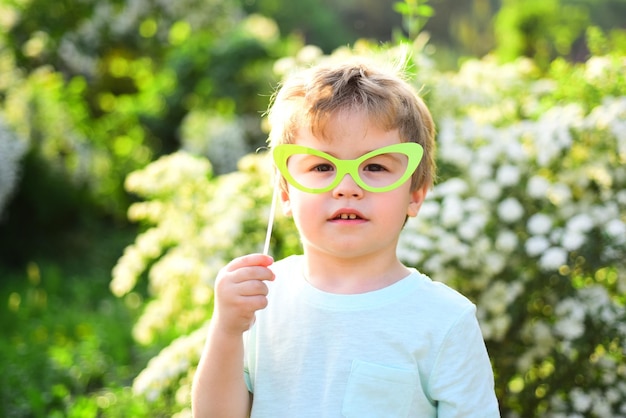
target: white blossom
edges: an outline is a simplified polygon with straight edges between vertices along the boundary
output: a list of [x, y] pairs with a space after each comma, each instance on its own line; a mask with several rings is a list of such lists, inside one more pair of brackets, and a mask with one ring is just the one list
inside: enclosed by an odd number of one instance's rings
[[555, 312], [559, 319], [555, 325], [555, 331], [560, 335], [569, 340], [570, 340], [580, 337], [584, 332], [584, 328], [585, 310], [580, 301], [570, 298], [562, 301], [555, 307]]
[[526, 189], [527, 194], [532, 197], [537, 199], [544, 198], [547, 194], [550, 188], [550, 182], [542, 176], [534, 175], [529, 180]]
[[471, 164], [468, 171], [468, 176], [475, 182], [480, 182], [484, 180], [492, 178], [493, 174], [493, 169], [490, 165], [484, 164]]
[[245, 143], [245, 119], [230, 119], [216, 114], [194, 111], [187, 115], [181, 126], [182, 149], [195, 154], [204, 155], [208, 157], [216, 173], [226, 173], [236, 170], [238, 161], [248, 152]]
[[612, 416], [612, 410], [611, 406], [607, 400], [599, 397], [597, 397], [594, 401], [591, 409], [595, 416], [600, 417], [608, 417]]
[[569, 251], [579, 250], [578, 249], [583, 246], [586, 241], [586, 236], [579, 231], [574, 230], [570, 229], [566, 229], [561, 237], [560, 243], [562, 247]]
[[[424, 261], [423, 265], [425, 270], [432, 273], [430, 274], [435, 274], [443, 269], [443, 265], [442, 256], [437, 253], [431, 255]], [[445, 278], [443, 277], [437, 276], [437, 278], [445, 282]]]
[[486, 254], [484, 268], [486, 273], [493, 275], [500, 273], [504, 269], [506, 265], [507, 260], [504, 255], [498, 252], [490, 252]]
[[460, 178], [453, 178], [437, 185], [435, 189], [436, 196], [440, 196], [444, 197], [453, 195], [460, 196], [464, 194], [468, 191], [468, 185], [466, 181]]
[[591, 56], [585, 64], [585, 75], [588, 80], [601, 79], [605, 77], [607, 72], [610, 68], [609, 58], [602, 56]]
[[536, 213], [529, 218], [527, 224], [527, 229], [530, 234], [535, 235], [545, 235], [549, 233], [553, 226], [553, 222], [551, 217], [545, 214], [541, 213]]
[[[488, 203], [475, 196], [470, 196], [465, 201], [465, 207], [466, 211], [470, 212], [474, 215], [477, 215], [483, 217], [489, 216], [491, 214], [491, 210]], [[486, 222], [482, 223], [485, 224]]]
[[575, 410], [579, 412], [584, 412], [588, 411], [591, 406], [591, 397], [587, 394], [581, 389], [575, 387], [570, 393], [570, 398], [572, 399]]
[[501, 252], [506, 253], [510, 253], [515, 249], [518, 244], [518, 238], [516, 234], [511, 231], [505, 230], [499, 232], [496, 241], [496, 249]]
[[460, 198], [454, 195], [450, 195], [443, 199], [441, 210], [441, 214], [440, 216], [441, 224], [445, 227], [453, 227], [459, 224], [463, 218], [464, 214], [463, 209], [463, 204]]
[[624, 243], [626, 240], [626, 223], [618, 219], [614, 219], [610, 221], [605, 225], [605, 230], [608, 236], [614, 239], [620, 243]]
[[445, 233], [440, 236], [437, 244], [439, 251], [444, 259], [451, 258], [463, 258], [468, 254], [469, 250], [466, 244], [461, 242], [455, 234]]
[[427, 250], [433, 248], [433, 243], [431, 237], [425, 236], [418, 234], [413, 234], [410, 239], [410, 246], [415, 249], [422, 250]]
[[596, 226], [597, 225], [608, 223], [615, 219], [619, 219], [622, 211], [618, 205], [616, 201], [609, 201], [604, 203], [601, 205], [595, 205], [588, 209], [587, 210]]
[[497, 171], [496, 175], [496, 179], [499, 184], [505, 187], [513, 186], [517, 185], [520, 179], [520, 171], [517, 166], [509, 165], [502, 165]]
[[577, 338], [583, 335], [585, 329], [584, 324], [580, 319], [567, 317], [561, 319], [555, 324], [554, 328], [556, 333], [561, 336], [568, 340], [572, 340]]
[[523, 162], [527, 161], [527, 154], [524, 152], [523, 147], [519, 141], [516, 133], [512, 133], [511, 136], [514, 140], [509, 142], [506, 144], [505, 153], [508, 160], [516, 164], [509, 166], [516, 169], [518, 173], [518, 179], [521, 172], [519, 167], [527, 165]]
[[511, 323], [511, 317], [507, 315], [501, 315], [503, 316], [498, 316], [493, 319], [490, 323], [491, 327], [490, 334], [491, 332], [491, 338], [497, 341], [501, 341], [510, 327]]
[[582, 300], [584, 300], [585, 304], [591, 312], [596, 313], [601, 310], [610, 306], [610, 298], [608, 293], [605, 287], [598, 285], [594, 285], [581, 289], [579, 293]]
[[483, 229], [483, 224], [477, 221], [478, 217], [472, 216], [464, 220], [458, 227], [457, 231], [460, 238], [467, 242], [472, 242], [475, 238], [479, 236]]
[[558, 206], [562, 205], [569, 202], [571, 200], [572, 194], [571, 190], [569, 186], [563, 183], [558, 183], [553, 185], [552, 185], [548, 191], [548, 197], [552, 203]]
[[502, 192], [500, 186], [496, 181], [486, 181], [482, 182], [478, 185], [477, 194], [479, 196], [485, 200], [494, 202], [500, 198]]
[[444, 149], [445, 160], [451, 163], [460, 168], [465, 169], [472, 166], [472, 153], [469, 148], [468, 148], [462, 144], [454, 143], [449, 143]]
[[518, 200], [510, 196], [499, 204], [497, 210], [499, 218], [503, 221], [507, 223], [512, 223], [518, 221], [522, 217], [524, 213], [524, 209]]
[[547, 249], [539, 259], [539, 263], [540, 267], [544, 270], [556, 270], [567, 263], [567, 251], [560, 247], [552, 247]]
[[539, 321], [533, 325], [533, 336], [537, 344], [541, 347], [547, 348], [551, 348], [554, 341], [554, 337], [550, 328], [545, 322]]
[[580, 232], [584, 232], [582, 233], [588, 232], [594, 227], [594, 223], [592, 218], [588, 215], [583, 213], [576, 215], [568, 220], [566, 225], [569, 230]]
[[545, 251], [550, 247], [550, 242], [546, 237], [542, 236], [531, 236], [525, 243], [525, 250], [528, 255], [532, 257], [535, 257], [541, 254]]
[[492, 146], [485, 146], [487, 147], [482, 147], [475, 153], [475, 157], [474, 164], [479, 165], [488, 166], [492, 166], [496, 163], [498, 155], [497, 150]]
[[[422, 205], [419, 212], [419, 218], [424, 219], [422, 218], [432, 219], [436, 217], [439, 213], [441, 209], [439, 204], [437, 201], [426, 199]], [[411, 221], [411, 219], [408, 220]]]

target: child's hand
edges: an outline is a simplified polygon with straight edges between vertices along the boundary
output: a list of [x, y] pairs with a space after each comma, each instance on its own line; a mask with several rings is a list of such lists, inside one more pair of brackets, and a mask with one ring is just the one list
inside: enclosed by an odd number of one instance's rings
[[268, 288], [264, 281], [274, 279], [274, 273], [268, 268], [273, 262], [272, 257], [260, 254], [252, 254], [234, 259], [222, 269], [218, 275], [215, 285], [215, 311], [212, 325], [225, 333], [239, 335], [248, 330], [254, 321], [256, 311], [267, 307], [267, 300]]

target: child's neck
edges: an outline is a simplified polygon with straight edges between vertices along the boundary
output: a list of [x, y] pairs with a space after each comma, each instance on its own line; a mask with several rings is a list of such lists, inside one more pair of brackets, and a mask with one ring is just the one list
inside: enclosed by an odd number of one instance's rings
[[312, 252], [305, 252], [304, 275], [309, 283], [320, 290], [331, 293], [342, 294], [358, 294], [378, 290], [393, 284], [407, 276], [410, 272], [397, 258], [395, 254], [380, 254], [374, 257], [370, 256], [357, 258], [345, 257], [339, 257]]

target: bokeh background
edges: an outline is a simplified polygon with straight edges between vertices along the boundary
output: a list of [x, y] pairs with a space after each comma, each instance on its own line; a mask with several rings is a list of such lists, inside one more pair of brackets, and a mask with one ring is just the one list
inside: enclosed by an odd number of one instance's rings
[[[482, 330], [492, 359], [503, 417], [626, 417], [626, 0], [342, 0], [73, 0], [0, 0], [0, 397], [0, 417], [189, 417], [189, 389], [212, 310], [212, 280], [229, 258], [262, 249], [271, 196], [271, 169], [263, 150], [267, 133], [264, 114], [276, 86], [288, 72], [339, 56], [358, 54], [392, 62], [408, 56], [409, 73], [437, 119], [439, 179], [418, 217], [406, 225], [398, 252], [404, 262], [463, 292], [477, 304]], [[291, 220], [278, 216], [270, 252], [277, 258], [300, 251]]]

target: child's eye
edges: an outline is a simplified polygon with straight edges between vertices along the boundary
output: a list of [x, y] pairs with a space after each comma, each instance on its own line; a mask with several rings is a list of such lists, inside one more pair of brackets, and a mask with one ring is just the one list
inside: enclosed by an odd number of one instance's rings
[[369, 164], [364, 167], [365, 171], [379, 172], [386, 171], [388, 171], [387, 170], [383, 165], [371, 163], [372, 164]]
[[334, 169], [334, 167], [330, 164], [318, 164], [312, 168], [312, 171], [321, 172], [326, 172], [333, 171]]

